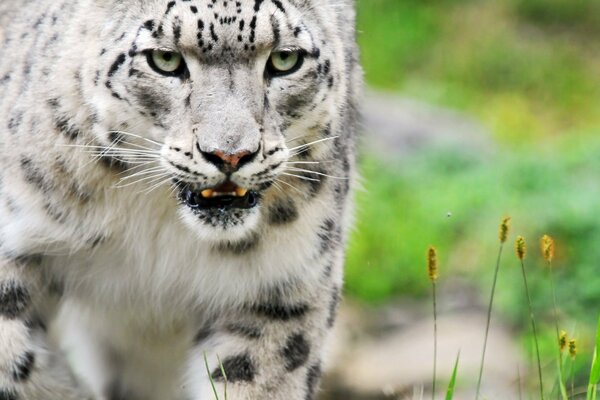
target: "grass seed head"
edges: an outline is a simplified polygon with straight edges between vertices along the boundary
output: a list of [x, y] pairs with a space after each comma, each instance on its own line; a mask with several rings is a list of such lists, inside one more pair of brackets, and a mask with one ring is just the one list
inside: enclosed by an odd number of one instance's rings
[[566, 331], [562, 330], [561, 330], [559, 335], [558, 342], [561, 353], [562, 352], [566, 349], [568, 340]]
[[570, 355], [572, 359], [576, 359], [575, 358], [577, 354], [577, 344], [575, 339], [570, 339], [568, 342], [569, 351], [569, 355]]
[[554, 251], [555, 247], [554, 245], [554, 241], [550, 236], [546, 235], [544, 235], [541, 239], [540, 241], [541, 251], [544, 258], [547, 262], [551, 262], [553, 260], [554, 256]]
[[521, 261], [523, 261], [525, 257], [526, 253], [526, 247], [525, 238], [522, 236], [518, 236], [515, 243], [515, 248], [517, 256]]
[[427, 269], [429, 278], [432, 282], [436, 281], [438, 277], [437, 258], [437, 251], [434, 246], [430, 246], [427, 253]]
[[510, 222], [511, 218], [509, 217], [504, 217], [500, 225], [499, 234], [499, 239], [501, 243], [505, 243], [506, 242], [510, 226]]

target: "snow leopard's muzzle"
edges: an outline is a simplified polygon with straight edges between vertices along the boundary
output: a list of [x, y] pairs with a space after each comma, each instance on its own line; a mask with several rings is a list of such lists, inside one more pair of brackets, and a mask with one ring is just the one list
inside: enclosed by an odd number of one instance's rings
[[242, 167], [256, 158], [258, 151], [252, 152], [245, 150], [232, 154], [228, 154], [219, 150], [208, 152], [202, 151], [201, 147], [198, 143], [196, 148], [205, 161], [217, 167], [226, 177], [224, 181], [213, 187], [199, 188], [191, 184], [184, 184], [180, 190], [180, 198], [183, 203], [193, 210], [199, 210], [216, 209], [222, 212], [232, 209], [249, 209], [255, 207], [258, 203], [260, 195], [258, 191], [245, 188], [231, 181], [230, 176]]

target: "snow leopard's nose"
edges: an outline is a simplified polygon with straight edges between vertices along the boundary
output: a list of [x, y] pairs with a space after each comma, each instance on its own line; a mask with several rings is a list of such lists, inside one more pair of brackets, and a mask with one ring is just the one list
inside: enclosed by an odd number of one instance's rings
[[199, 149], [201, 154], [206, 161], [216, 166], [222, 173], [230, 174], [240, 169], [241, 167], [254, 159], [258, 151], [252, 152], [245, 150], [233, 154], [229, 154], [220, 150], [216, 150], [208, 152]]

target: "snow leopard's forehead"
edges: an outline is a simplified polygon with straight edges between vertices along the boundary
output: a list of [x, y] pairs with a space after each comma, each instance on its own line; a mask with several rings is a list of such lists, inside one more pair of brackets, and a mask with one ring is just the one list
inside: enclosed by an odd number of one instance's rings
[[[128, 9], [130, 17], [142, 22], [140, 29], [140, 45], [159, 45], [196, 55], [204, 62], [217, 62], [251, 58], [257, 54], [268, 52], [275, 48], [299, 48], [309, 52], [319, 51], [317, 44], [313, 42], [313, 37], [323, 37], [312, 8], [307, 6], [308, 1], [270, 0], [158, 0], [140, 3], [140, 10]], [[151, 33], [144, 41], [145, 30]]]

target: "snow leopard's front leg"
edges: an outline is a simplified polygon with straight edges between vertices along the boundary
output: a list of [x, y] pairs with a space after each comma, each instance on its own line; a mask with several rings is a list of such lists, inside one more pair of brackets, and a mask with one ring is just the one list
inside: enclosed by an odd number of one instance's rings
[[87, 398], [75, 386], [69, 374], [64, 361], [58, 354], [54, 354], [48, 349], [45, 317], [50, 310], [53, 296], [51, 286], [43, 282], [39, 256], [11, 258], [5, 257], [0, 260], [0, 400], [46, 400], [50, 399], [81, 400]]
[[[321, 374], [324, 343], [332, 326], [340, 296], [340, 286], [326, 277], [319, 285], [309, 290], [293, 288], [291, 284], [269, 289], [259, 301], [212, 321], [198, 332], [195, 346], [190, 357], [186, 380], [187, 390], [193, 400], [216, 399], [210, 380], [215, 384], [219, 400], [224, 398], [226, 385], [227, 398], [241, 400], [267, 399], [272, 400], [311, 400], [315, 398]], [[325, 274], [331, 274], [332, 266], [325, 267]], [[204, 356], [209, 363], [206, 367]], [[225, 372], [226, 380], [220, 368]]]

